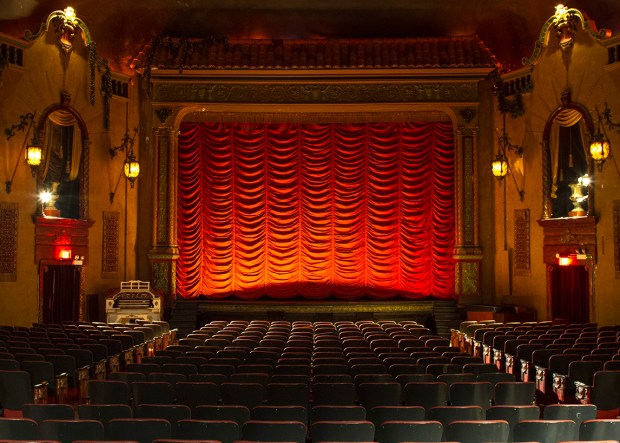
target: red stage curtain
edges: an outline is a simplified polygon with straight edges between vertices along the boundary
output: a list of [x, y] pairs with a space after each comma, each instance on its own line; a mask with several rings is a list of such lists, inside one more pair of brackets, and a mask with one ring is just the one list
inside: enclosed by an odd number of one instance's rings
[[179, 297], [219, 299], [235, 296], [247, 301], [267, 297], [274, 299], [323, 299], [329, 297], [351, 300], [367, 297], [374, 299], [419, 299], [431, 296], [444, 299], [455, 297], [453, 252], [455, 239], [454, 176], [454, 142], [452, 125], [446, 122], [353, 124], [239, 123], [185, 122], [180, 127], [178, 189], [178, 241], [180, 256], [177, 266], [177, 288]]

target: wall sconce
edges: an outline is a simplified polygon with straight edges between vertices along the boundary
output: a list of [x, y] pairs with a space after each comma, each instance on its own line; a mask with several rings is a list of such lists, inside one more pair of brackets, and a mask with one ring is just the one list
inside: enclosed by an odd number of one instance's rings
[[491, 172], [496, 179], [501, 182], [508, 173], [510, 172], [522, 202], [524, 199], [524, 190], [520, 189], [515, 177], [512, 173], [511, 167], [506, 154], [509, 151], [513, 151], [522, 158], [523, 154], [523, 150], [521, 147], [511, 144], [509, 136], [507, 135], [506, 126], [506, 114], [503, 112], [503, 131], [501, 135], [497, 133], [498, 143], [498, 152], [496, 157], [491, 164]]
[[110, 199], [110, 203], [112, 204], [122, 176], [124, 175], [129, 182], [131, 188], [134, 188], [134, 184], [140, 173], [140, 163], [136, 158], [133, 149], [134, 142], [138, 132], [138, 128], [134, 128], [134, 133], [132, 137], [127, 129], [122, 138], [121, 143], [119, 146], [111, 148], [110, 153], [111, 158], [114, 158], [118, 152], [125, 152], [126, 156], [121, 173], [114, 189], [109, 195]]
[[[620, 133], [620, 124], [614, 123], [611, 119], [611, 111], [605, 102], [605, 107], [604, 112], [600, 113], [597, 106], [595, 107], [597, 115], [597, 133], [593, 135], [589, 149], [592, 160], [596, 163], [598, 171], [602, 172], [603, 166], [611, 151], [610, 143], [605, 130], [605, 123], [609, 129], [613, 129]], [[604, 124], [601, 123], [604, 119]]]
[[42, 161], [42, 153], [41, 149], [38, 145], [36, 137], [36, 132], [31, 143], [28, 144], [28, 137], [34, 124], [36, 111], [19, 116], [19, 122], [5, 129], [5, 135], [9, 141], [16, 133], [16, 131], [25, 131], [24, 141], [23, 141], [17, 161], [10, 179], [5, 181], [6, 194], [10, 194], [12, 190], [12, 186], [19, 163], [22, 156], [25, 152], [25, 159], [27, 164], [31, 166], [31, 173], [34, 178]]
[[31, 171], [32, 177], [36, 177], [38, 169], [42, 162], [43, 157], [41, 145], [34, 139], [27, 147], [26, 150], [26, 163], [31, 167]]

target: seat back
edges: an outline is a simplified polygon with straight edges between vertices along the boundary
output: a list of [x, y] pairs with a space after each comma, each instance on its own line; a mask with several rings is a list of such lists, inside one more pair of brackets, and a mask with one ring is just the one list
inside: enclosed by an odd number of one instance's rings
[[417, 406], [377, 406], [367, 411], [367, 419], [374, 423], [376, 430], [384, 421], [421, 421], [425, 420], [426, 411], [423, 407]]
[[175, 384], [174, 389], [175, 393], [174, 396], [177, 403], [193, 408], [199, 405], [217, 405], [220, 398], [220, 389], [218, 384], [211, 382], [201, 382], [183, 381]]
[[133, 441], [140, 443], [151, 443], [156, 439], [168, 439], [172, 438], [172, 430], [171, 425], [166, 419], [140, 418], [119, 418], [110, 420], [105, 428], [106, 440]]
[[450, 404], [456, 406], [463, 406], [476, 405], [486, 409], [491, 405], [493, 397], [493, 387], [491, 383], [487, 382], [456, 382], [451, 385], [449, 391]]
[[445, 434], [446, 441], [465, 443], [500, 442], [506, 442], [509, 434], [509, 427], [508, 422], [501, 420], [475, 420], [471, 421], [454, 421], [448, 424]]
[[378, 443], [397, 443], [409, 441], [413, 439], [417, 442], [438, 442], [442, 441], [443, 425], [437, 421], [404, 421], [394, 420], [392, 421], [385, 421], [376, 428], [375, 439]]
[[90, 380], [88, 384], [88, 393], [91, 404], [129, 404], [130, 400], [130, 389], [128, 383], [120, 380]]
[[72, 443], [77, 440], [104, 440], [104, 428], [101, 422], [94, 420], [79, 420], [71, 419], [69, 420], [46, 420], [40, 423], [38, 429], [37, 438], [45, 440], [54, 440], [63, 443]]
[[286, 442], [305, 443], [307, 432], [306, 425], [298, 421], [274, 421], [250, 420], [243, 425], [241, 433], [243, 440], [256, 441]]
[[510, 442], [514, 441], [514, 428], [517, 423], [523, 420], [536, 420], [540, 418], [540, 410], [538, 406], [532, 405], [522, 406], [524, 405], [495, 405], [486, 410], [486, 420], [504, 420], [508, 422], [509, 426], [509, 430], [508, 441]]
[[454, 421], [473, 420], [482, 420], [486, 418], [485, 410], [479, 406], [438, 406], [430, 409], [427, 413], [427, 420], [439, 421], [443, 427], [443, 441], [445, 441], [447, 428], [448, 424]]
[[396, 382], [385, 382], [381, 383], [361, 383], [357, 389], [357, 395], [359, 403], [368, 410], [369, 410], [377, 406], [397, 406], [401, 404], [401, 385]]
[[174, 403], [174, 387], [171, 383], [163, 381], [149, 381], [145, 382], [136, 382], [132, 383], [131, 388], [134, 407], [141, 404], [153, 404], [168, 405]]
[[595, 419], [597, 414], [597, 409], [595, 405], [590, 404], [586, 405], [582, 404], [552, 404], [544, 406], [543, 413], [542, 418], [548, 420], [571, 420], [575, 422], [578, 429], [580, 427], [582, 422], [588, 420]]
[[367, 411], [364, 407], [357, 405], [350, 406], [348, 405], [319, 405], [312, 408], [310, 412], [310, 424], [319, 421], [362, 421], [366, 420], [366, 415]]
[[370, 442], [374, 440], [375, 434], [374, 424], [371, 421], [316, 421], [311, 425], [310, 436], [313, 442]]
[[3, 439], [20, 440], [33, 440], [37, 439], [38, 424], [35, 420], [27, 418], [16, 418], [0, 417], [0, 435]]
[[22, 417], [22, 408], [24, 404], [30, 403], [34, 403], [34, 397], [33, 388], [31, 382], [30, 374], [26, 371], [0, 370], [0, 404], [4, 408], [4, 417]]
[[267, 386], [266, 400], [268, 405], [279, 406], [301, 406], [308, 409], [310, 402], [310, 389], [308, 384], [304, 383], [268, 383]]
[[130, 405], [126, 404], [84, 404], [78, 406], [78, 415], [79, 419], [94, 420], [100, 421], [104, 426], [104, 428], [111, 419], [120, 418], [133, 418], [133, 410]]
[[579, 440], [587, 441], [598, 440], [620, 440], [620, 419], [594, 419], [592, 420], [587, 420], [582, 423], [579, 429]]
[[241, 405], [245, 406], [250, 410], [254, 407], [262, 403], [266, 398], [266, 387], [259, 383], [245, 383], [225, 382], [220, 385], [222, 403], [226, 405]]
[[176, 404], [139, 404], [134, 407], [134, 418], [159, 418], [167, 420], [171, 424], [174, 436], [174, 431], [176, 428], [176, 423], [180, 420], [191, 418], [191, 410], [189, 406]]
[[291, 406], [287, 405], [283, 406], [259, 405], [251, 411], [251, 420], [270, 421], [292, 421], [304, 423], [306, 426], [308, 422], [308, 411], [305, 407], [299, 406]]
[[312, 387], [314, 405], [356, 405], [356, 394], [355, 385], [352, 383], [314, 383]]
[[403, 390], [403, 405], [410, 406], [423, 406], [427, 411], [436, 406], [446, 406], [449, 398], [449, 389], [447, 383], [437, 382], [412, 382], [406, 384]]
[[218, 441], [222, 443], [233, 443], [241, 438], [240, 426], [236, 422], [229, 420], [210, 420], [184, 419], [178, 421], [174, 433], [177, 439], [181, 439], [184, 441], [200, 439], [205, 439]]
[[536, 386], [534, 382], [499, 382], [494, 386], [493, 401], [494, 405], [531, 405], [535, 403], [536, 390]]
[[514, 437], [515, 441], [525, 442], [536, 441], [540, 443], [552, 443], [578, 440], [578, 430], [574, 421], [570, 420], [543, 420], [523, 420], [517, 423], [514, 428]]
[[76, 418], [72, 407], [67, 404], [29, 404], [23, 404], [22, 410], [24, 418], [32, 419], [40, 423], [45, 420], [55, 419], [56, 420], [70, 420]]
[[237, 423], [240, 429], [243, 424], [251, 418], [251, 414], [250, 409], [245, 406], [239, 405], [199, 405], [194, 408], [192, 412], [192, 418], [200, 420], [231, 421]]
[[[593, 383], [590, 400], [592, 404], [596, 405], [599, 418], [617, 418], [620, 405], [620, 371], [614, 370], [603, 370], [595, 373], [593, 377]], [[604, 413], [607, 417], [602, 417]]]

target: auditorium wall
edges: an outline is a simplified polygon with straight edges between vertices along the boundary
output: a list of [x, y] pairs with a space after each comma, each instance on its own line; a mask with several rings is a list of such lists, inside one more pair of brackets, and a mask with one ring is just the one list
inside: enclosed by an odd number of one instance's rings
[[[547, 266], [543, 256], [544, 235], [539, 220], [544, 219], [543, 200], [543, 133], [547, 120], [553, 111], [562, 105], [562, 94], [569, 91], [572, 102], [581, 104], [590, 113], [596, 129], [598, 121], [596, 107], [601, 113], [608, 105], [613, 121], [620, 122], [620, 64], [609, 55], [617, 50], [618, 39], [602, 40], [578, 23], [572, 46], [562, 51], [557, 36], [552, 28], [547, 31], [541, 53], [519, 71], [505, 76], [506, 80], [531, 75], [532, 91], [522, 94], [524, 114], [518, 118], [507, 117], [506, 124], [511, 143], [523, 147], [522, 160], [512, 154], [512, 161], [522, 161], [522, 173], [517, 173], [517, 185], [511, 176], [494, 187], [496, 237], [495, 241], [496, 303], [512, 303], [537, 310], [538, 320], [551, 319]], [[620, 145], [620, 137], [617, 131], [606, 128], [611, 145], [611, 156], [605, 163], [601, 172], [593, 168], [594, 203], [591, 214], [596, 218], [595, 245], [583, 248], [588, 249], [588, 258], [582, 261], [590, 275], [590, 320], [605, 325], [618, 323], [617, 293], [618, 277], [618, 225], [614, 211], [617, 204], [620, 186], [620, 171], [614, 154]], [[502, 113], [495, 111], [496, 127], [502, 131]], [[560, 241], [569, 243], [572, 232], [568, 228]], [[524, 190], [524, 199], [520, 199], [518, 187]], [[524, 251], [529, 262], [524, 264]], [[518, 250], [528, 246], [529, 251]], [[532, 54], [524, 54], [524, 58], [529, 58]], [[505, 198], [506, 211], [502, 210]], [[524, 224], [523, 217], [528, 217]]]
[[[82, 296], [99, 299], [123, 280], [150, 280], [148, 254], [152, 245], [153, 193], [151, 173], [155, 159], [152, 151], [153, 109], [145, 92], [146, 87], [140, 76], [129, 77], [113, 73], [114, 79], [127, 86], [127, 94], [113, 94], [110, 100], [110, 126], [103, 126], [106, 113], [101, 87], [103, 70], [95, 69], [95, 103], [90, 103], [90, 70], [88, 49], [79, 36], [69, 54], [59, 48], [56, 34], [51, 30], [31, 42], [19, 41], [0, 35], [0, 41], [23, 51], [23, 66], [10, 64], [0, 70], [0, 128], [16, 124], [20, 115], [36, 111], [38, 116], [45, 108], [60, 101], [61, 91], [69, 92], [71, 106], [79, 113], [87, 125], [90, 143], [88, 174], [90, 183], [88, 189], [89, 217], [93, 222], [88, 238], [88, 251], [82, 266]], [[498, 151], [494, 130], [502, 128], [502, 114], [494, 110], [497, 104], [490, 81], [482, 82], [479, 111], [480, 151], [477, 156], [478, 227], [482, 252], [480, 298], [466, 302], [496, 304], [509, 303], [536, 310], [539, 321], [548, 319], [547, 267], [543, 260], [543, 229], [538, 222], [543, 216], [542, 135], [548, 116], [561, 102], [562, 91], [570, 89], [573, 101], [585, 105], [596, 121], [595, 106], [602, 110], [606, 102], [615, 121], [620, 122], [620, 62], [609, 63], [609, 51], [614, 43], [602, 43], [579, 26], [569, 57], [559, 49], [556, 35], [550, 35], [545, 48], [530, 69], [533, 89], [523, 95], [524, 115], [514, 119], [508, 115], [506, 123], [511, 142], [523, 147], [522, 174], [518, 183], [523, 186], [524, 197], [522, 202], [511, 176], [499, 184], [490, 174], [489, 163]], [[8, 263], [0, 278], [0, 324], [29, 325], [40, 318], [39, 288], [40, 263], [35, 258], [35, 225], [32, 217], [40, 212], [36, 181], [20, 157], [25, 137], [21, 130], [9, 139], [0, 137], [0, 173], [3, 181], [15, 174], [10, 194], [0, 189], [2, 259]], [[596, 229], [596, 256], [592, 276], [592, 319], [602, 325], [618, 323], [617, 293], [618, 265], [617, 227], [615, 209], [619, 201], [620, 173], [613, 154], [620, 145], [620, 134], [608, 129], [613, 155], [594, 176]], [[119, 146], [126, 130], [132, 136], [134, 127], [140, 127], [135, 146], [143, 171], [133, 190], [123, 178], [111, 203], [110, 196], [118, 183], [124, 157], [122, 152], [111, 159], [110, 148]], [[118, 216], [117, 233], [104, 235], [105, 214]], [[519, 254], [519, 267], [515, 266], [515, 252]], [[16, 235], [10, 226], [15, 216]], [[116, 236], [117, 243], [109, 242], [109, 235]], [[515, 232], [520, 235], [519, 244], [515, 245]], [[93, 34], [94, 41], [106, 37]], [[526, 244], [528, 254], [519, 249]], [[528, 263], [521, 262], [526, 254]]]
[[[0, 189], [0, 207], [2, 211], [2, 263], [0, 273], [0, 324], [30, 325], [40, 319], [45, 306], [39, 303], [39, 278], [45, 264], [74, 265], [72, 260], [60, 261], [54, 253], [41, 255], [35, 244], [35, 219], [42, 214], [37, 193], [40, 189], [23, 157], [23, 146], [31, 140], [40, 117], [47, 107], [61, 103], [61, 94], [68, 94], [68, 105], [76, 111], [85, 123], [89, 138], [89, 156], [83, 170], [88, 180], [88, 217], [92, 222], [88, 235], [88, 247], [81, 264], [77, 264], [81, 273], [80, 291], [84, 302], [83, 309], [86, 316], [86, 299], [93, 300], [111, 288], [118, 287], [121, 280], [135, 278], [135, 240], [137, 229], [137, 189], [131, 189], [124, 178], [119, 179], [124, 159], [123, 151], [111, 159], [110, 148], [120, 145], [127, 126], [130, 136], [137, 125], [135, 91], [128, 78], [114, 74], [111, 78], [119, 85], [127, 85], [126, 93], [111, 95], [109, 102], [109, 128], [105, 127], [105, 97], [102, 91], [102, 76], [106, 65], [94, 66], [94, 103], [91, 103], [91, 73], [89, 59], [91, 52], [85, 43], [84, 33], [77, 31], [72, 47], [68, 52], [61, 48], [55, 30], [51, 27], [29, 43], [23, 39], [17, 40], [0, 34], [0, 43], [12, 53], [20, 54], [0, 69], [0, 125], [3, 131], [20, 122], [19, 117], [34, 113], [33, 129], [28, 124], [8, 140], [5, 133], [0, 139], [0, 175], [3, 182], [10, 180], [14, 172], [10, 193]], [[60, 237], [69, 244], [77, 239], [61, 223], [49, 241], [56, 241]], [[104, 213], [112, 219], [112, 223], [104, 222]], [[136, 139], [134, 148], [138, 151], [140, 141]], [[16, 229], [10, 224], [17, 216]], [[112, 202], [109, 194], [117, 188]]]

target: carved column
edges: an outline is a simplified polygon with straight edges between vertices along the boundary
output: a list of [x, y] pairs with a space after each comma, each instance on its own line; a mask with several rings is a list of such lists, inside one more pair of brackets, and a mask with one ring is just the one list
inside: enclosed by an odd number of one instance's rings
[[478, 128], [470, 128], [458, 127], [455, 133], [456, 156], [455, 161], [456, 174], [455, 179], [456, 209], [456, 242], [454, 254], [455, 264], [455, 291], [461, 302], [472, 302], [479, 301], [480, 291], [480, 272], [482, 253], [479, 244], [478, 221], [478, 193], [476, 189], [477, 163], [476, 155], [478, 140]]
[[175, 301], [176, 291], [176, 262], [179, 256], [176, 231], [176, 169], [177, 165], [176, 150], [178, 131], [165, 122], [172, 113], [171, 108], [162, 108], [155, 111], [160, 123], [154, 130], [153, 198], [153, 206], [154, 210], [152, 247], [148, 255], [151, 267], [151, 282], [154, 289], [162, 291], [164, 296], [163, 310], [164, 318], [168, 318]]

